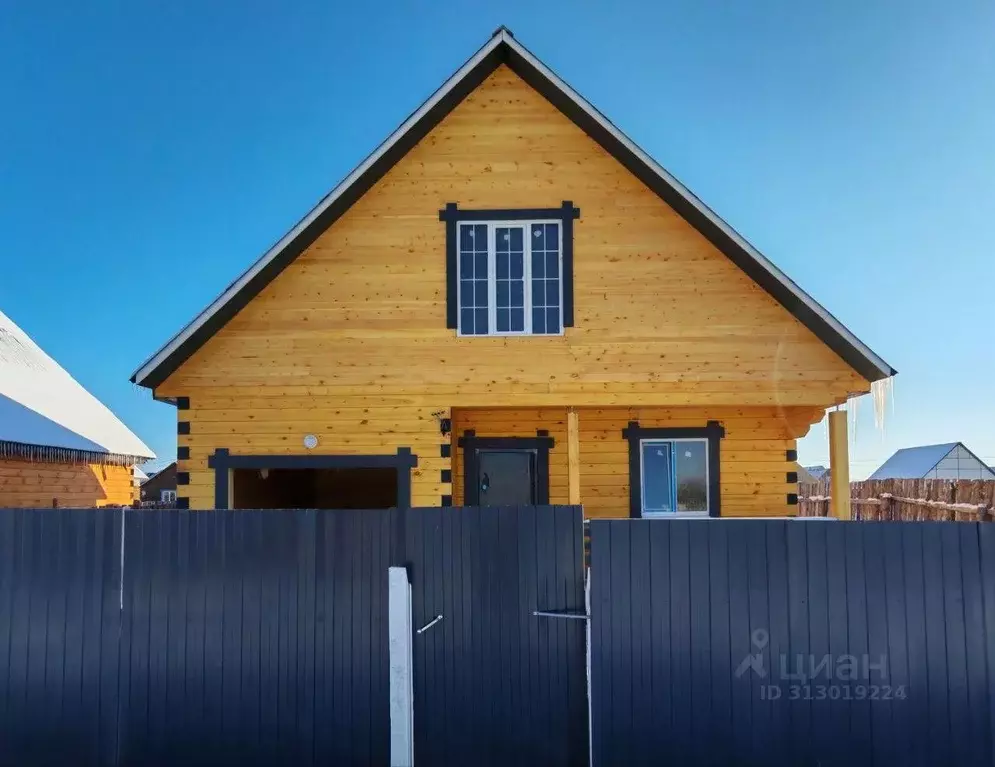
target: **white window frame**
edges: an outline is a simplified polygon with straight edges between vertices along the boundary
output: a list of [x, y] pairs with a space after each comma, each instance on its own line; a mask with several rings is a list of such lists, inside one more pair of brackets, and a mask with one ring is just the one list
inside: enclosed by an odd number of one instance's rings
[[173, 489], [162, 489], [160, 492], [160, 503], [172, 503], [176, 501], [177, 495], [177, 491]]
[[[710, 467], [709, 442], [708, 438], [691, 437], [677, 438], [656, 437], [639, 440], [640, 496], [640, 514], [642, 518], [655, 519], [698, 518], [707, 518], [711, 507], [710, 488]], [[706, 509], [702, 511], [677, 511], [675, 502], [675, 510], [671, 512], [646, 510], [646, 490], [643, 446], [647, 444], [672, 444], [676, 446], [681, 443], [702, 443], [705, 448], [705, 471]], [[674, 494], [676, 498], [676, 460], [671, 467], [672, 481], [675, 485]]]
[[[563, 225], [560, 219], [516, 219], [518, 220], [486, 221], [463, 220], [457, 221], [457, 303], [458, 307], [457, 326], [457, 336], [470, 338], [528, 336], [551, 337], [564, 335], [563, 306], [564, 275], [563, 270]], [[556, 224], [558, 235], [559, 331], [554, 333], [532, 333], [532, 247], [531, 226], [540, 224]], [[524, 331], [496, 331], [496, 229], [517, 227], [523, 229]], [[464, 333], [462, 329], [462, 307], [461, 298], [462, 276], [461, 272], [462, 258], [462, 238], [463, 226], [487, 226], [488, 333]]]

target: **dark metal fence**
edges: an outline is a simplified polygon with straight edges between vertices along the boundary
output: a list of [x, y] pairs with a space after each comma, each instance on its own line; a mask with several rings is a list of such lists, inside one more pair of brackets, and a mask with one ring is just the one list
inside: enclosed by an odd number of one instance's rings
[[5, 511], [0, 512], [0, 756], [2, 764], [386, 764], [388, 757], [386, 594], [391, 512], [212, 512], [79, 510]]
[[788, 521], [592, 521], [592, 680], [594, 765], [991, 765], [995, 688], [995, 526], [963, 523], [847, 523]]
[[583, 609], [580, 508], [515, 509], [416, 509], [405, 511], [228, 511], [0, 510], [0, 764], [7, 765], [225, 765], [386, 765], [389, 758], [387, 573], [390, 564], [407, 564], [413, 582], [413, 616], [418, 629], [441, 613], [443, 620], [414, 638], [416, 751], [421, 764], [583, 764], [587, 760], [583, 622], [534, 617], [534, 609]]

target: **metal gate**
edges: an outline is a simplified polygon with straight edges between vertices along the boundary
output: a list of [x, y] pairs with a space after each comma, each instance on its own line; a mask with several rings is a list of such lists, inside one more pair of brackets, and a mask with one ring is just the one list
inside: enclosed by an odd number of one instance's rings
[[587, 765], [588, 756], [585, 621], [569, 619], [584, 614], [582, 517], [580, 507], [529, 507], [501, 508], [419, 509], [406, 513], [403, 556], [412, 584], [414, 691], [414, 748], [416, 765], [486, 765], [525, 767], [532, 765]]

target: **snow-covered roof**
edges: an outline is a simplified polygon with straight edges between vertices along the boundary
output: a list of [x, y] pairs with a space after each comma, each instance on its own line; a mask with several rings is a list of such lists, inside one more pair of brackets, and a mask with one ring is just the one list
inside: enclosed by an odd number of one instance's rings
[[956, 442], [921, 446], [899, 449], [868, 478], [871, 480], [906, 478], [922, 478], [932, 469], [960, 443]]
[[155, 454], [105, 406], [85, 389], [4, 313], [0, 311], [0, 442], [11, 443], [120, 457], [147, 459]]

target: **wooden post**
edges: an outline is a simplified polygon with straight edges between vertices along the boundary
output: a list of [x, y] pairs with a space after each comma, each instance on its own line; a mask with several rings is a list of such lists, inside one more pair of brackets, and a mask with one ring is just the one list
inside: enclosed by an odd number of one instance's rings
[[570, 408], [567, 414], [568, 460], [568, 504], [577, 505], [581, 504], [580, 479], [579, 415], [574, 409]]
[[828, 416], [831, 478], [831, 515], [839, 519], [851, 520], [847, 416], [847, 411], [831, 411]]

